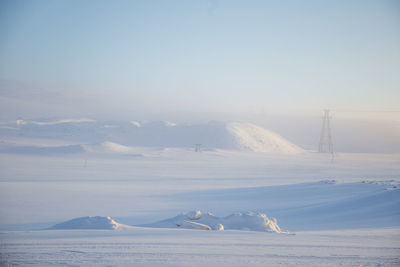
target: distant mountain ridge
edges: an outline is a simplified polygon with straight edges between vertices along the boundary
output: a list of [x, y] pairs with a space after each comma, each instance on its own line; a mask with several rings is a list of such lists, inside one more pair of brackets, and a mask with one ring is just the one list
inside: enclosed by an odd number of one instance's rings
[[203, 149], [225, 149], [275, 153], [294, 154], [304, 152], [301, 148], [280, 136], [262, 127], [249, 123], [228, 123], [213, 121], [202, 124], [176, 124], [172, 122], [164, 121], [143, 122], [131, 121], [97, 121], [86, 118], [82, 119], [66, 119], [50, 121], [35, 121], [19, 120], [12, 122], [0, 124], [0, 136], [12, 136], [69, 141], [78, 144], [101, 144], [106, 149], [123, 152], [129, 151], [129, 147], [135, 146], [150, 147], [192, 147], [196, 144], [201, 144]]
[[124, 225], [117, 222], [110, 217], [94, 216], [87, 216], [85, 217], [76, 218], [54, 225], [47, 229], [52, 230], [62, 230], [83, 229], [104, 230], [108, 230], [127, 229], [132, 227]]

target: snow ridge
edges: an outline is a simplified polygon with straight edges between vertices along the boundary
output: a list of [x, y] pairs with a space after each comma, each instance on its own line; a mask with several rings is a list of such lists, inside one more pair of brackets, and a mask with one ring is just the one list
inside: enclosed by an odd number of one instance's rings
[[203, 215], [200, 210], [181, 214], [169, 219], [142, 226], [146, 227], [165, 228], [182, 228], [187, 229], [210, 230], [241, 230], [265, 232], [288, 233], [288, 232], [280, 229], [275, 218], [269, 219], [266, 214], [250, 212], [232, 214], [226, 217], [220, 218], [209, 212]]
[[95, 217], [88, 216], [84, 217], [77, 218], [57, 224], [48, 229], [55, 230], [78, 229], [86, 229], [107, 230], [114, 230], [118, 229], [131, 228], [130, 226], [124, 225], [117, 222], [110, 217], [94, 216]]

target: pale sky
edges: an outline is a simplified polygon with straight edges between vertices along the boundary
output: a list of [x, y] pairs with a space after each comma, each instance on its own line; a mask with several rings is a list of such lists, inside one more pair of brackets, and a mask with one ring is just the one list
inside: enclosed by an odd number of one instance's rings
[[40, 1], [3, 0], [0, 4], [0, 98], [2, 113], [11, 116], [48, 116], [52, 111], [56, 115], [96, 114], [205, 112], [216, 113], [259, 113], [278, 112], [292, 114], [317, 112], [325, 108], [341, 111], [389, 111], [388, 116], [399, 116], [400, 104], [400, 1], [369, 0], [351, 1], [112, 1]]

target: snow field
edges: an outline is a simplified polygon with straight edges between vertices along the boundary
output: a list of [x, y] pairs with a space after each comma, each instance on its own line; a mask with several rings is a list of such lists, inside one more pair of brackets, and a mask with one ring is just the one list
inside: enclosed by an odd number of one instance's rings
[[[78, 266], [342, 266], [399, 266], [400, 189], [399, 155], [335, 153], [333, 161], [331, 156], [303, 150], [276, 134], [254, 124], [213, 122], [202, 125], [182, 125], [169, 122], [103, 122], [87, 119], [49, 121], [22, 121], [2, 125], [0, 132], [2, 139], [0, 146], [0, 254], [0, 265], [45, 266], [63, 265]], [[44, 229], [59, 222], [80, 217], [60, 224], [56, 228], [84, 228], [87, 230], [28, 231], [34, 229]], [[283, 232], [280, 227], [296, 235], [281, 235], [262, 232]], [[181, 212], [195, 209], [195, 212], [165, 220]], [[202, 153], [195, 153], [193, 144], [202, 143]], [[157, 227], [173, 227], [178, 229], [141, 228], [137, 225]], [[196, 210], [214, 211], [219, 217]], [[192, 229], [213, 230], [220, 231], [196, 231]]]
[[400, 262], [400, 232], [399, 228], [340, 231], [308, 232], [299, 232], [294, 235], [278, 235], [266, 233], [243, 231], [197, 231], [181, 229], [163, 229], [135, 228], [135, 229], [115, 231], [96, 230], [88, 231], [80, 230], [54, 231], [7, 232], [2, 234], [1, 253], [1, 260], [3, 265], [36, 266], [52, 266], [56, 265], [83, 266], [398, 266]]

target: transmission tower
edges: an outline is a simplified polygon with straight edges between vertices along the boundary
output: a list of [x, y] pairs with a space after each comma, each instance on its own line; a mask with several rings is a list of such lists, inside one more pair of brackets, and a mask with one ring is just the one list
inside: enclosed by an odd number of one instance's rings
[[195, 152], [201, 152], [201, 146], [203, 145], [199, 144], [195, 144]]
[[333, 147], [331, 133], [330, 121], [332, 117], [329, 114], [329, 110], [324, 109], [324, 116], [322, 117], [323, 121], [320, 138], [318, 150], [318, 152], [323, 153], [329, 153], [333, 154]]

